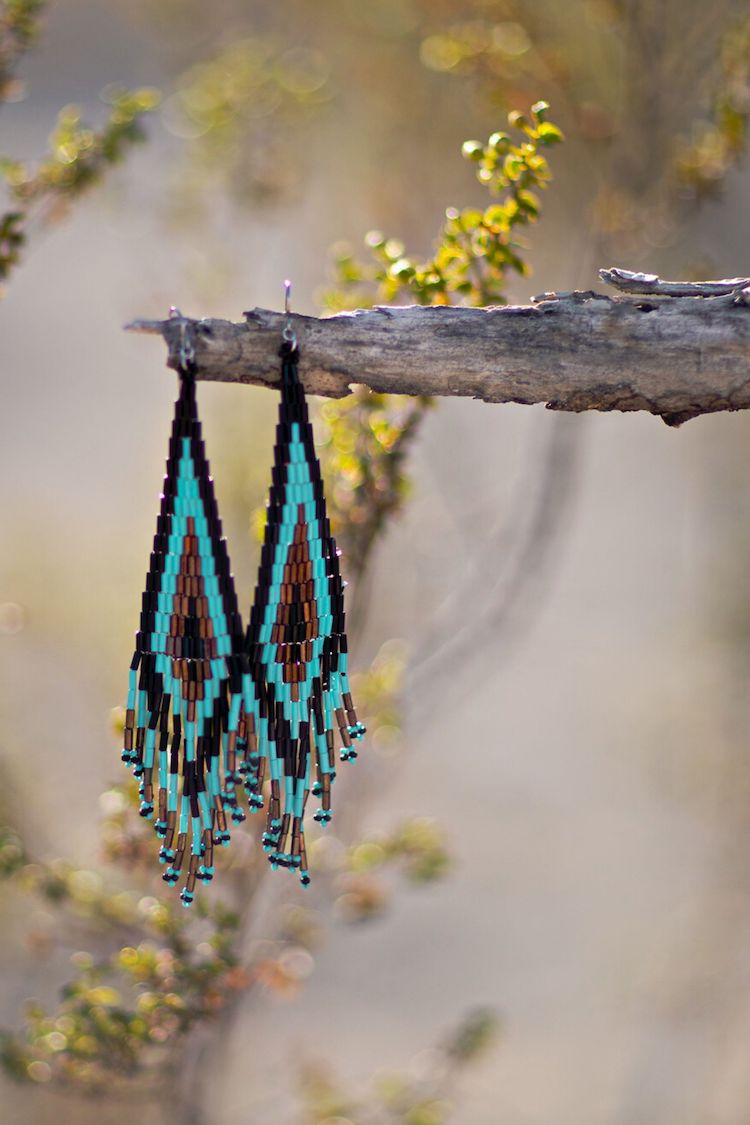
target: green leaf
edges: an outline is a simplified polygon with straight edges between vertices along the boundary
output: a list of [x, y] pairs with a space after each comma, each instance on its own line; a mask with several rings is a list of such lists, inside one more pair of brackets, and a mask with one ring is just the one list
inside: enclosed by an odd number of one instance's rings
[[540, 143], [547, 145], [559, 143], [563, 141], [564, 137], [563, 133], [558, 127], [551, 123], [543, 122], [538, 127], [537, 132], [537, 136]]
[[462, 154], [464, 158], [476, 161], [481, 160], [484, 154], [484, 146], [478, 141], [474, 140], [464, 141], [462, 148]]

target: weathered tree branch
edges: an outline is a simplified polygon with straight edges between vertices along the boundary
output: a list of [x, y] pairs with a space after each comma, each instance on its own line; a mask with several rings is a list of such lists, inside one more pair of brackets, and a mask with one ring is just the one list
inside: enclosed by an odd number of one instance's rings
[[[300, 372], [307, 392], [341, 398], [358, 382], [378, 392], [474, 397], [489, 402], [545, 403], [551, 409], [577, 412], [587, 410], [649, 411], [674, 425], [701, 414], [750, 408], [750, 279], [698, 283], [664, 282], [654, 276], [613, 269], [600, 271], [600, 276], [624, 294], [613, 298], [593, 291], [543, 294], [528, 305], [480, 309], [448, 307], [381, 307], [323, 318], [292, 315], [292, 323], [301, 347]], [[245, 324], [213, 319], [189, 321], [194, 335], [198, 378], [270, 386], [278, 385], [278, 350], [285, 314], [256, 308], [245, 314]], [[169, 346], [169, 365], [176, 366], [179, 321], [136, 321], [127, 328], [162, 335]]]

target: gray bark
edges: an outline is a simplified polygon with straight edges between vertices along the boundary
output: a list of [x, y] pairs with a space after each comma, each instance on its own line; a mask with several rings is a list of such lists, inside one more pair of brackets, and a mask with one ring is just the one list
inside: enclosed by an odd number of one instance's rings
[[[750, 408], [750, 281], [746, 279], [699, 283], [665, 282], [656, 277], [612, 268], [599, 275], [622, 292], [613, 297], [591, 291], [541, 294], [531, 304], [480, 309], [451, 307], [379, 307], [321, 318], [293, 314], [290, 321], [300, 346], [300, 374], [307, 392], [332, 397], [348, 395], [353, 384], [363, 384], [377, 392], [473, 397], [488, 402], [544, 403], [554, 410], [647, 411], [674, 425], [701, 414]], [[195, 347], [197, 378], [275, 387], [279, 379], [278, 351], [286, 314], [254, 308], [241, 324], [217, 319], [183, 321]], [[181, 321], [175, 317], [162, 321], [135, 321], [128, 329], [162, 335], [169, 347], [169, 366], [176, 366]]]

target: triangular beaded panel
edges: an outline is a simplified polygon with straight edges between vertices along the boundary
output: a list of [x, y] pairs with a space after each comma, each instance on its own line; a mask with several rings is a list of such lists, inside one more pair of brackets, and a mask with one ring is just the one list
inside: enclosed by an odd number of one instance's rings
[[262, 806], [261, 792], [267, 765], [271, 783], [268, 816], [263, 842], [272, 864], [298, 870], [303, 885], [309, 882], [304, 832], [304, 813], [310, 790], [322, 800], [314, 819], [325, 826], [331, 819], [331, 787], [335, 777], [334, 729], [339, 728], [342, 761], [357, 758], [353, 744], [365, 733], [353, 707], [348, 678], [348, 654], [339, 553], [331, 534], [304, 393], [298, 379], [296, 350], [283, 350], [282, 391], [264, 543], [248, 633], [248, 650], [252, 682], [258, 686], [258, 769], [247, 777], [251, 809]]
[[235, 822], [245, 819], [235, 796], [248, 749], [254, 751], [254, 717], [245, 713], [243, 697], [253, 705], [238, 605], [196, 408], [194, 379], [184, 373], [176, 406], [159, 514], [130, 677], [122, 757], [140, 780], [141, 816], [151, 819], [156, 808], [155, 832], [163, 841], [159, 860], [167, 866], [163, 877], [168, 884], [176, 883], [187, 857], [187, 880], [180, 897], [186, 907], [193, 901], [196, 879], [207, 883], [214, 876], [213, 846], [229, 844], [227, 810]]

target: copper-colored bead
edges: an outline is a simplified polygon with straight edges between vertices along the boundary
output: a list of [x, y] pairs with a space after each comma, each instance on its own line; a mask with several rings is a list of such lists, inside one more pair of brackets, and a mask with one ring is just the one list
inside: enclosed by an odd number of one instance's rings
[[351, 745], [351, 739], [348, 732], [346, 718], [342, 709], [337, 707], [335, 714], [338, 722], [340, 738], [344, 747], [348, 749]]
[[246, 733], [246, 737], [250, 738], [250, 737], [255, 735], [256, 731], [255, 722], [255, 718], [252, 713], [248, 714], [244, 714], [244, 720]]

